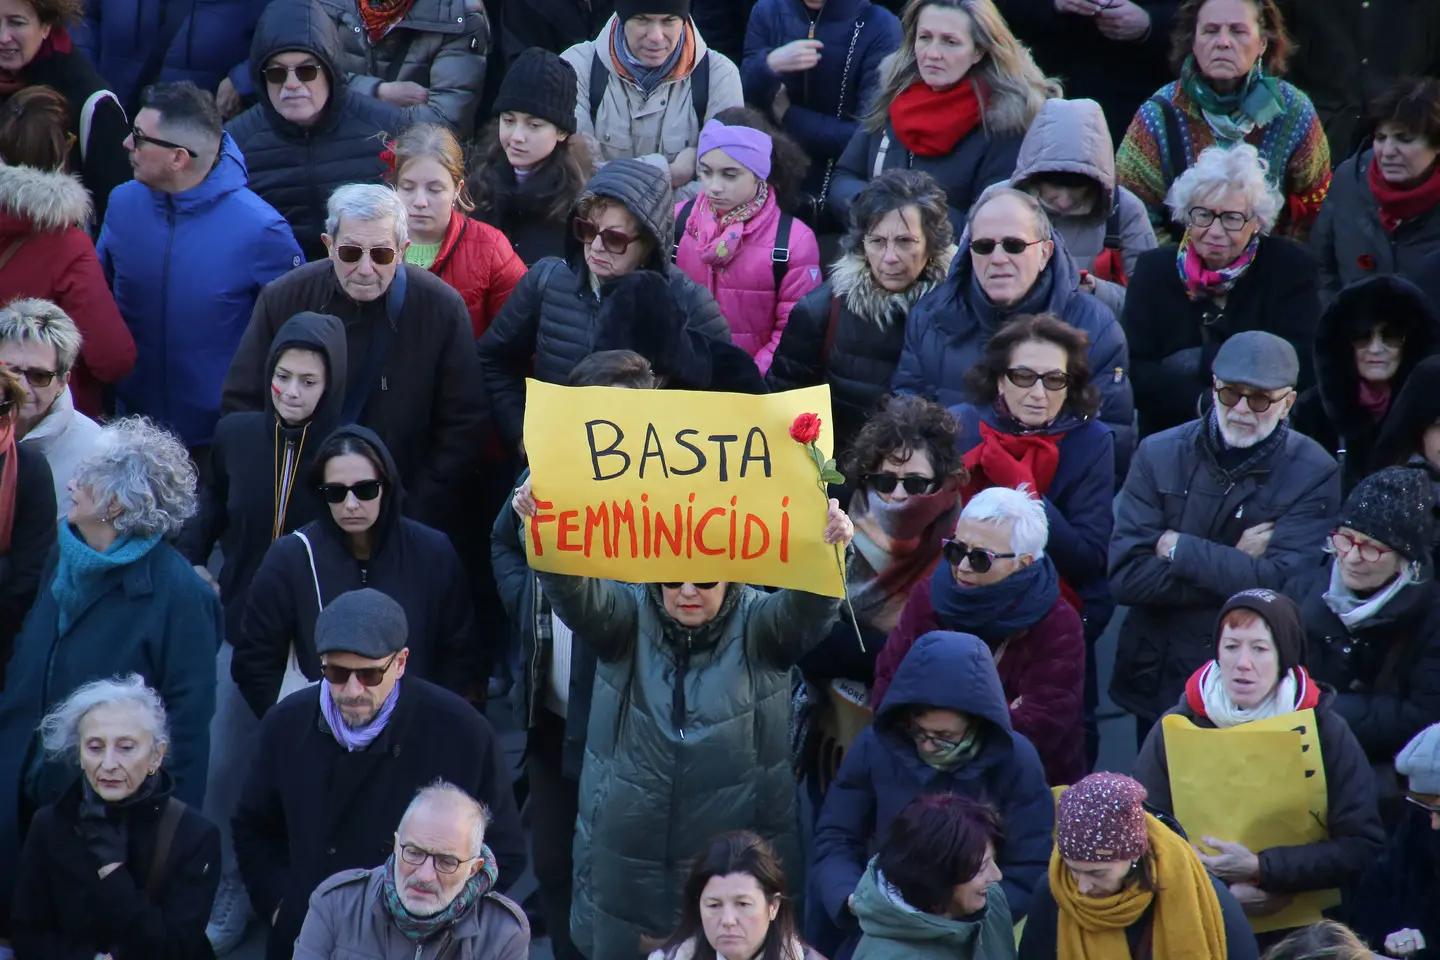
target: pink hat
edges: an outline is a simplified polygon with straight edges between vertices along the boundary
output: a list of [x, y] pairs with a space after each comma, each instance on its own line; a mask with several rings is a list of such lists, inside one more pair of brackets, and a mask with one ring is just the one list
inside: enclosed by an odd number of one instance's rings
[[1137, 859], [1148, 850], [1147, 822], [1142, 805], [1148, 794], [1143, 785], [1129, 777], [1113, 773], [1095, 773], [1084, 778], [1064, 792], [1059, 799], [1057, 818], [1057, 844], [1062, 857], [1069, 860], [1090, 863], [1112, 862]]

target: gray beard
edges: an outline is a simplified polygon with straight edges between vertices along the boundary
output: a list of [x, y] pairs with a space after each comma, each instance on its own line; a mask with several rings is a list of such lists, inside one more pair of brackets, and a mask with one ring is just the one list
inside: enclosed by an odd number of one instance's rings
[[1279, 424], [1278, 420], [1267, 429], [1262, 432], [1257, 431], [1242, 437], [1236, 437], [1222, 414], [1216, 418], [1221, 437], [1227, 447], [1234, 449], [1248, 449], [1262, 442], [1271, 435]]

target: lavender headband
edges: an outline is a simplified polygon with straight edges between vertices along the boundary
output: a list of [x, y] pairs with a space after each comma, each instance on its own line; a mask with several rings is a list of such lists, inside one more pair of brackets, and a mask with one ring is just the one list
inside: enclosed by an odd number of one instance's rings
[[726, 125], [713, 118], [705, 124], [700, 134], [697, 157], [701, 157], [709, 151], [718, 149], [749, 170], [759, 179], [768, 181], [772, 163], [772, 137], [751, 127], [736, 125]]

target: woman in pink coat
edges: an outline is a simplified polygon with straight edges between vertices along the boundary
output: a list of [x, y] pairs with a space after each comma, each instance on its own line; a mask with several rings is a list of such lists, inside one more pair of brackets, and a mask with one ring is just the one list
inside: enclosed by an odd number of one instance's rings
[[719, 119], [709, 120], [700, 133], [697, 167], [703, 193], [693, 201], [677, 204], [677, 266], [695, 281], [709, 289], [728, 322], [734, 343], [753, 357], [762, 375], [767, 372], [794, 304], [821, 283], [819, 251], [814, 233], [802, 222], [782, 212], [775, 184], [782, 172], [787, 179], [804, 174], [783, 156], [771, 174], [776, 142], [758, 126], [764, 122], [754, 111], [741, 110], [725, 113], [754, 119], [755, 125], [727, 125]]

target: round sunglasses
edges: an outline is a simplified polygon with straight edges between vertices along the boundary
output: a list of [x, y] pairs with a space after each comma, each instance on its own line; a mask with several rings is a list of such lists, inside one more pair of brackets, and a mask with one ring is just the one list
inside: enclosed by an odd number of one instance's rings
[[374, 500], [380, 495], [384, 481], [377, 479], [363, 481], [350, 485], [335, 483], [322, 483], [316, 488], [327, 503], [334, 505], [342, 504], [349, 494], [353, 493], [357, 500], [366, 502]]
[[398, 656], [399, 650], [381, 665], [356, 668], [349, 668], [322, 662], [321, 671], [326, 681], [336, 686], [345, 686], [353, 674], [363, 686], [369, 688], [377, 687], [383, 680], [385, 675]]
[[1273, 397], [1265, 393], [1246, 393], [1232, 386], [1227, 386], [1216, 387], [1216, 395], [1220, 403], [1226, 407], [1232, 408], [1238, 405], [1241, 399], [1245, 400], [1249, 409], [1255, 413], [1263, 413], [1269, 410], [1271, 406], [1284, 400], [1292, 391], [1288, 389], [1278, 397]]

